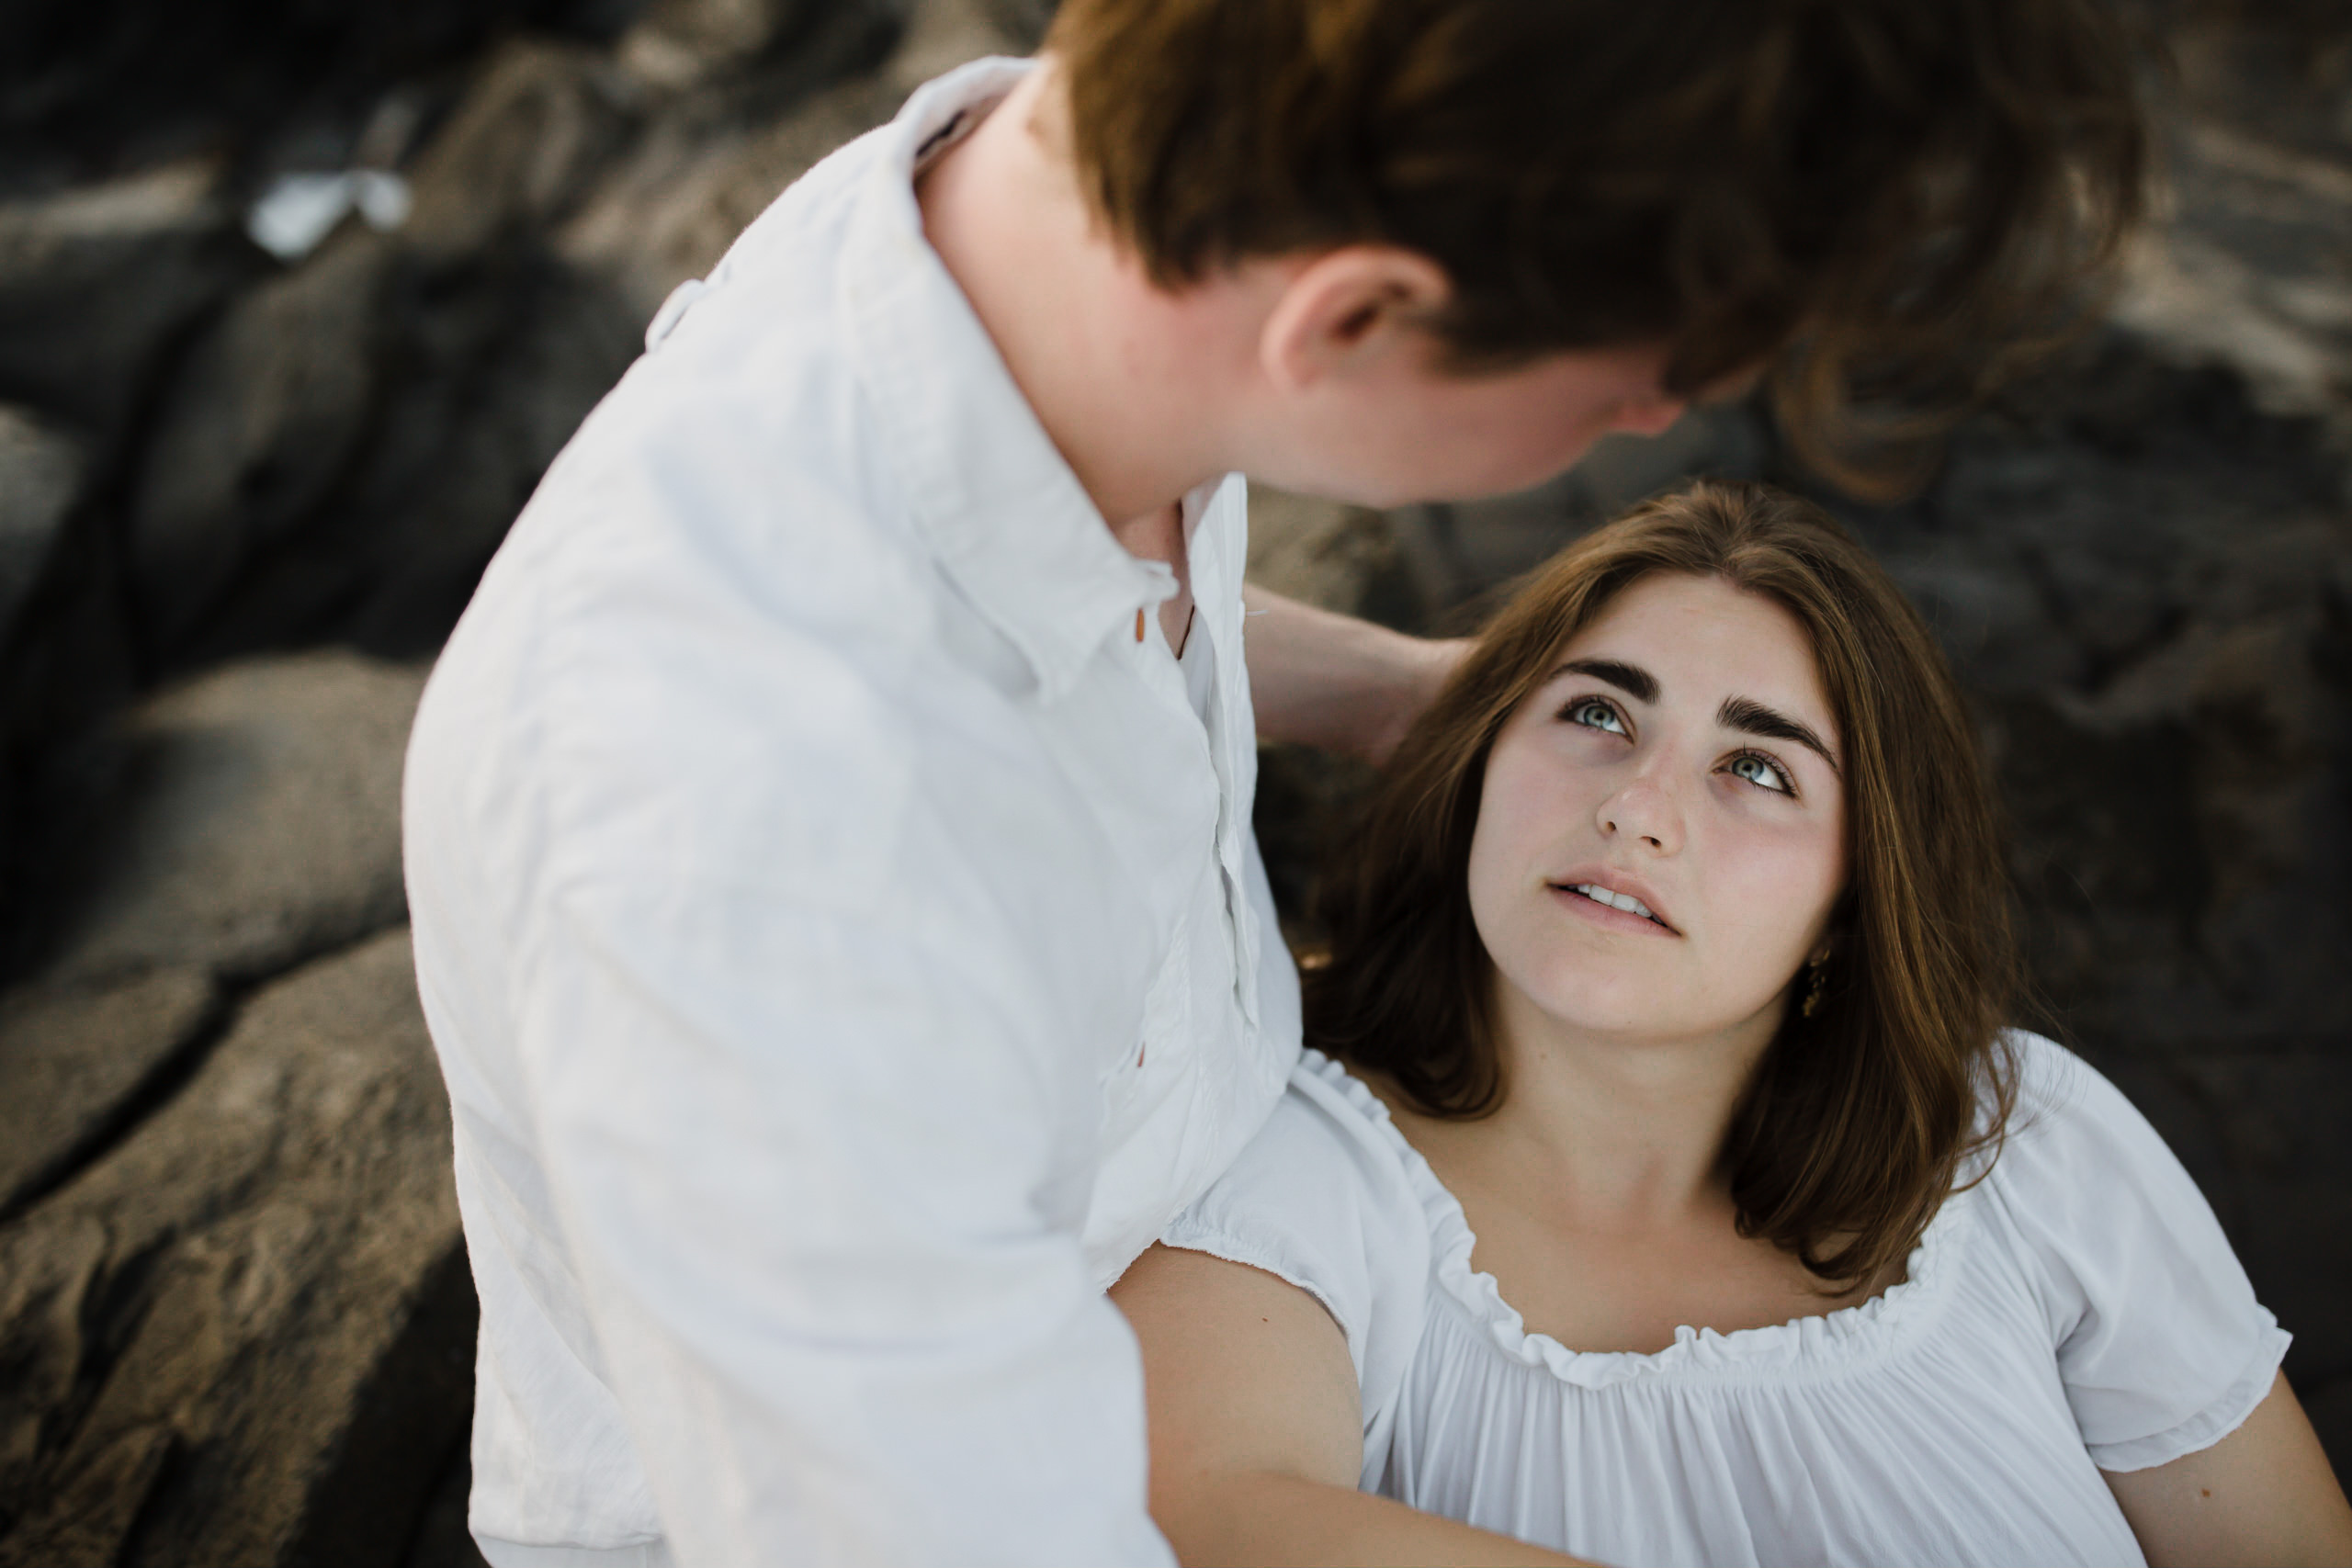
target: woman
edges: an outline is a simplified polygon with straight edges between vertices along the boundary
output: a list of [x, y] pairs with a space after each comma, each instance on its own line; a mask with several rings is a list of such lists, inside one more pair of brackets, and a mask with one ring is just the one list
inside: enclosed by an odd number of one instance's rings
[[1114, 1292], [1142, 1341], [1150, 1407], [1154, 1513], [1186, 1562], [1563, 1562], [1556, 1551], [1630, 1564], [2352, 1562], [2352, 1513], [2278, 1367], [2288, 1339], [2256, 1301], [2208, 1206], [2154, 1134], [2107, 1082], [2052, 1042], [2001, 1030], [2017, 981], [1995, 816], [1962, 705], [1923, 626], [1883, 571], [1815, 509], [1764, 489], [1702, 486], [1642, 508], [1569, 549], [1503, 611], [1398, 754], [1329, 903], [1330, 957], [1306, 976], [1310, 1053], [1259, 1140]]

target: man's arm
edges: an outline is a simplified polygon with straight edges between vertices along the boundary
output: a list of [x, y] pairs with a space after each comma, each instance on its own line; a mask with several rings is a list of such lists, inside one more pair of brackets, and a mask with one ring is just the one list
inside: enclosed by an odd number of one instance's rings
[[1244, 588], [1246, 656], [1259, 733], [1269, 740], [1311, 744], [1378, 764], [1384, 761], [1447, 679], [1468, 645], [1465, 641], [1419, 639], [1352, 617], [1324, 610], [1252, 585]]
[[[1166, 1562], [1168, 1551], [1147, 1518], [1140, 1371], [1125, 1324], [1091, 1287], [1075, 1234], [1097, 1100], [1093, 1074], [1063, 1055], [1033, 969], [989, 930], [895, 897], [815, 907], [774, 884], [791, 873], [752, 854], [736, 883], [632, 868], [551, 892], [519, 1023], [548, 1181], [600, 1355], [680, 1564], [762, 1568], [779, 1562]], [[942, 848], [937, 901], [953, 904], [955, 867]]]
[[2152, 1566], [2191, 1565], [2352, 1565], [2352, 1511], [2307, 1418], [2281, 1373], [2262, 1403], [2235, 1431], [2203, 1450], [2142, 1471], [2105, 1474]]
[[1155, 1246], [1134, 1265], [1111, 1292], [1142, 1343], [1149, 1416], [1152, 1513], [1185, 1563], [1325, 1564], [1569, 1564], [1575, 1560], [1357, 1490], [1362, 1458], [1361, 1404], [1354, 1371], [1340, 1328], [1313, 1297], [1271, 1274], [1204, 1254]]

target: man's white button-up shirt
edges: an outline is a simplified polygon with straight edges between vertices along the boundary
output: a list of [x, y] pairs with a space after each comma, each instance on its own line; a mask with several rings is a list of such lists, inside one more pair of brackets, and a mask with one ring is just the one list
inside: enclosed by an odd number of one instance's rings
[[1197, 702], [1159, 627], [1172, 573], [1124, 553], [1035, 418], [923, 232], [911, 186], [920, 158], [981, 118], [1026, 67], [993, 61], [945, 77], [796, 185], [654, 322], [650, 351], [580, 430], [517, 524], [431, 678], [408, 759], [407, 859], [421, 993], [454, 1101], [458, 1194], [481, 1304], [471, 1524], [496, 1562], [1165, 1562], [1148, 1515], [1140, 1371], [1131, 1337], [1101, 1291], [1227, 1164], [1269, 1112], [1297, 1052], [1297, 995], [1250, 831], [1255, 728], [1242, 656], [1243, 486], [1237, 477], [1186, 500], [1197, 669], [1215, 672]]

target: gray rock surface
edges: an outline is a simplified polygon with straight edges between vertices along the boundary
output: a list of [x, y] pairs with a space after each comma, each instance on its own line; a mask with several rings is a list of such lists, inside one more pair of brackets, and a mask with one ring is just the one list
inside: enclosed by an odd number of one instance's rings
[[259, 990], [185, 1089], [96, 1166], [0, 1231], [0, 1564], [35, 1568], [68, 1563], [397, 1563], [461, 1416], [472, 1321], [453, 1190], [447, 1103], [416, 1005], [406, 933], [394, 931]]
[[217, 171], [206, 163], [179, 163], [107, 184], [0, 204], [0, 399], [23, 402], [111, 436], [134, 412], [175, 337], [263, 271], [266, 259], [243, 238], [233, 211], [220, 196]]
[[56, 550], [61, 533], [84, 492], [87, 464], [83, 444], [28, 410], [0, 404], [0, 641], [4, 641]]
[[440, 99], [449, 75], [502, 39], [522, 31], [609, 42], [643, 9], [644, 0], [217, 0], [199, 5], [156, 4], [154, 0], [13, 0], [0, 10], [0, 193], [40, 193], [194, 152], [226, 159], [238, 173], [328, 170], [366, 160], [372, 110], [389, 95]]
[[108, 986], [25, 987], [0, 998], [0, 1217], [12, 1213], [48, 1181], [65, 1172], [118, 1122], [141, 1089], [200, 1038], [216, 1015], [220, 994], [211, 976], [199, 966], [161, 969]]
[[190, 1055], [209, 1042], [224, 994], [397, 922], [403, 914], [397, 801], [406, 735], [424, 672], [328, 651], [230, 667], [149, 700], [121, 726], [119, 794], [94, 819], [79, 902], [68, 907], [39, 976], [0, 997], [0, 1217], [68, 1177], [169, 1094]]
[[681, 116], [659, 120], [559, 234], [557, 243], [565, 260], [611, 282], [639, 321], [649, 321], [678, 283], [708, 274], [735, 237], [797, 177], [837, 146], [888, 118], [899, 100], [887, 81], [863, 76], [827, 89], [789, 116], [766, 126], [715, 129]]
[[52, 984], [85, 984], [190, 965], [231, 982], [267, 975], [400, 919], [403, 910], [398, 808], [401, 756], [424, 673], [340, 652], [323, 651], [234, 665], [157, 695], [124, 726], [130, 756], [128, 795], [96, 850], [85, 900], [68, 923], [49, 970]]
[[982, 0], [983, 7], [996, 25], [1012, 41], [1013, 52], [1025, 53], [1035, 51], [1043, 41], [1057, 7], [1056, 0]]
[[[386, 10], [369, 0], [316, 35], [373, 39], [413, 25], [418, 60], [446, 61], [498, 18], [546, 25], [399, 86], [401, 130], [370, 153], [411, 180], [414, 209], [392, 233], [348, 227], [290, 271], [254, 254], [225, 194], [300, 162], [286, 143], [232, 166], [185, 163], [0, 207], [0, 632], [21, 604], [0, 682], [0, 752], [49, 768], [89, 829], [36, 906], [41, 953], [0, 1010], [0, 1563], [320, 1562], [473, 1568], [463, 1524], [470, 1298], [448, 1192], [447, 1110], [415, 1011], [401, 919], [396, 788], [418, 667], [295, 649], [329, 642], [422, 659], [436, 645], [544, 466], [635, 355], [644, 321], [807, 168], [960, 60], [1033, 45], [1052, 0], [526, 0]], [[2134, 0], [2183, 45], [2177, 94], [2165, 109], [2177, 198], [2132, 265], [2115, 331], [1962, 433], [1944, 472], [1916, 503], [1845, 512], [1932, 617], [1977, 705], [2015, 824], [2032, 961], [2064, 1027], [2154, 1119], [2211, 1194], [2265, 1297], [2299, 1337], [2290, 1369], [2334, 1452], [2352, 1456], [2352, 1170], [2339, 1130], [2352, 1111], [2352, 57], [2337, 0]], [[1382, 514], [1263, 491], [1253, 498], [1252, 578], [1404, 627], [1442, 627], [1601, 516], [1695, 471], [1805, 482], [1753, 409], [1695, 416], [1662, 441], [1609, 443], [1569, 477], [1530, 495]], [[1369, 773], [1317, 752], [1267, 750], [1257, 818], [1291, 935]], [[122, 60], [184, 28], [268, 49], [258, 81], [318, 51], [261, 0], [155, 21]], [[301, 143], [355, 152], [374, 86]], [[0, 187], [14, 191], [5, 132], [29, 66], [0, 60]], [[57, 740], [96, 719], [114, 740], [78, 750]], [[153, 0], [99, 0], [90, 17], [143, 16]], [[321, 79], [379, 82], [345, 59]]]
[[467, 1525], [471, 1483], [469, 1456], [460, 1450], [447, 1466], [418, 1522], [404, 1568], [487, 1568], [487, 1564]]
[[621, 41], [616, 54], [622, 64], [649, 83], [671, 90], [693, 87], [793, 54], [807, 54], [829, 29], [885, 33], [897, 29], [913, 6], [909, 0], [656, 0]]
[[[708, 274], [733, 239], [788, 186], [835, 148], [889, 118], [913, 87], [955, 65], [988, 53], [1017, 51], [1017, 45], [974, 0], [931, 0], [917, 8], [888, 58], [816, 92], [781, 115], [766, 110], [767, 89], [683, 97], [652, 119], [643, 137], [560, 231], [556, 243], [563, 257], [615, 287], [641, 320], [649, 320], [678, 283]], [[833, 49], [846, 56], [861, 39], [846, 39]]]
[[463, 261], [493, 245], [514, 243], [560, 220], [576, 204], [632, 129], [631, 83], [599, 52], [584, 46], [526, 39], [511, 41], [481, 65], [461, 102], [408, 170], [415, 205], [400, 235], [403, 243], [437, 261]]
[[255, 554], [281, 542], [306, 523], [348, 471], [375, 416], [385, 354], [383, 309], [399, 256], [390, 238], [349, 224], [300, 268], [271, 280], [239, 299], [186, 357], [167, 391], [147, 449], [129, 521], [130, 568], [143, 634], [155, 645], [177, 645], [199, 617], [215, 606]]
[[408, 170], [414, 207], [397, 232], [373, 233], [353, 221], [298, 269], [248, 294], [192, 351], [166, 398], [130, 513], [130, 570], [150, 666], [182, 670], [262, 649], [337, 638], [382, 651], [421, 655], [438, 644], [546, 464], [635, 354], [641, 322], [616, 298], [554, 256], [544, 243], [630, 131], [629, 82], [597, 53], [581, 45], [518, 39], [492, 54]]

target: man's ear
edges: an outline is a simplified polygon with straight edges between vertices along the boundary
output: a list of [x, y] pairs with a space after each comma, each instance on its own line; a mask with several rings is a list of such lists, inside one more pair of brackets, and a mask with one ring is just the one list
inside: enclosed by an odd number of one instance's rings
[[1295, 273], [1266, 319], [1261, 335], [1261, 369], [1278, 389], [1295, 391], [1368, 366], [1412, 343], [1451, 298], [1451, 283], [1438, 264], [1414, 252], [1386, 245], [1358, 244], [1342, 247], [1314, 258]]

